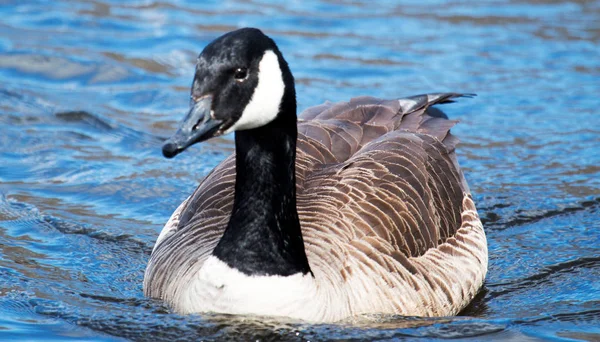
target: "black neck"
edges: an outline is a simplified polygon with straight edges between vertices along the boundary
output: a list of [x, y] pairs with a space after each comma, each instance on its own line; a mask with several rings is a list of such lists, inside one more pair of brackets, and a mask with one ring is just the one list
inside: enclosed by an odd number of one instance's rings
[[[305, 252], [296, 205], [295, 156], [296, 150], [297, 128], [294, 100], [292, 113], [280, 113], [274, 121], [260, 128], [236, 132], [235, 138], [236, 148], [236, 173], [235, 196], [232, 214], [227, 227], [213, 254], [231, 267], [249, 275], [278, 275], [285, 276], [298, 273], [307, 274], [310, 270]], [[286, 107], [284, 102], [281, 109]]]

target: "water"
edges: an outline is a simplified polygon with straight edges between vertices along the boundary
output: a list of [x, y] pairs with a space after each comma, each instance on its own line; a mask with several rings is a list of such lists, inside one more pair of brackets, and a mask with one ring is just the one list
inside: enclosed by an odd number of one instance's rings
[[[274, 1], [133, 1], [83, 0], [79, 1], [3, 1], [0, 7], [0, 260], [0, 340], [192, 340], [196, 339], [287, 340], [385, 340], [455, 338], [470, 340], [600, 340], [600, 116], [597, 109], [600, 86], [600, 1], [430, 1], [288, 1], [283, 5]], [[436, 319], [371, 317], [344, 324], [313, 325], [264, 319], [210, 315], [178, 316], [142, 295], [143, 272], [156, 236], [174, 209], [218, 162], [232, 151], [232, 136], [194, 147], [174, 160], [162, 159], [160, 146], [186, 111], [195, 58], [204, 45], [222, 33], [241, 26], [258, 26], [275, 38], [295, 73], [300, 110], [327, 100], [342, 101], [361, 94], [388, 98], [434, 91], [476, 92], [479, 97], [444, 106], [449, 115], [462, 121], [453, 131], [460, 137], [459, 156], [483, 218], [489, 242], [490, 267], [484, 290], [460, 317]]]

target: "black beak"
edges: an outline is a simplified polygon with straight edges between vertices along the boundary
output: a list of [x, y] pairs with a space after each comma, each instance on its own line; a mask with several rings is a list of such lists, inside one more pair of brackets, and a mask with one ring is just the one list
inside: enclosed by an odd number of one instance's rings
[[193, 144], [206, 140], [217, 135], [221, 135], [218, 131], [223, 121], [215, 119], [211, 116], [211, 106], [213, 97], [210, 95], [205, 95], [193, 103], [188, 113], [180, 125], [180, 127], [176, 133], [164, 143], [162, 150], [163, 154], [166, 158], [172, 158]]

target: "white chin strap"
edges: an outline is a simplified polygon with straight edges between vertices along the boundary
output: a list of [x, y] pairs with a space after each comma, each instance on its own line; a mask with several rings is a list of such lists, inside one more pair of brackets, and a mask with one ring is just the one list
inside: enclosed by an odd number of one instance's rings
[[278, 113], [285, 87], [277, 56], [272, 50], [268, 50], [264, 54], [259, 64], [258, 82], [250, 101], [244, 110], [240, 119], [224, 133], [229, 133], [234, 131], [251, 129], [263, 126], [274, 120]]

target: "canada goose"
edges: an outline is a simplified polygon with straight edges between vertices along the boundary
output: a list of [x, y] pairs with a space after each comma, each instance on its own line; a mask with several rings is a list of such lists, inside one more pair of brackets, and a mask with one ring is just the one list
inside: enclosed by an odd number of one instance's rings
[[394, 100], [361, 97], [337, 104], [328, 103], [308, 109], [297, 119], [294, 78], [276, 43], [257, 29], [245, 28], [225, 34], [207, 45], [198, 58], [191, 94], [191, 108], [177, 132], [163, 145], [163, 154], [170, 159], [195, 143], [235, 131], [235, 153], [220, 164], [202, 181], [194, 193], [177, 208], [158, 237], [145, 273], [144, 292], [146, 296], [163, 299], [178, 313], [211, 312], [283, 316], [315, 322], [333, 322], [358, 314], [383, 313], [416, 316], [443, 316], [456, 314], [472, 300], [482, 285], [487, 271], [487, 245], [484, 230], [454, 152], [457, 141], [448, 131], [457, 122], [429, 115], [430, 106], [449, 102], [463, 95], [451, 93], [422, 95]]

